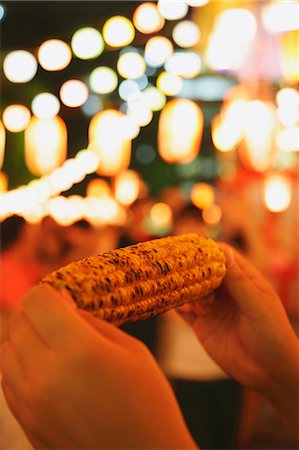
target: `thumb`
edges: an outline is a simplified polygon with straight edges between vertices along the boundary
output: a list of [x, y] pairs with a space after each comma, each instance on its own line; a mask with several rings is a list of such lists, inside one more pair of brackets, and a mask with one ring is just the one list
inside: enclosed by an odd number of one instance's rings
[[227, 272], [223, 282], [223, 284], [232, 299], [243, 313], [248, 314], [252, 317], [253, 314], [259, 311], [264, 307], [268, 307], [270, 302], [273, 304], [273, 296], [279, 301], [277, 295], [269, 283], [257, 269], [253, 266], [243, 257], [228, 244], [220, 243], [220, 247], [224, 251], [227, 261]]

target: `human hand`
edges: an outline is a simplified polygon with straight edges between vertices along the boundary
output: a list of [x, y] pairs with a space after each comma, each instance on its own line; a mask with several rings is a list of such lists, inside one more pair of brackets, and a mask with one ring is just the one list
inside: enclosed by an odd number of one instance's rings
[[[227, 272], [221, 287], [215, 291], [212, 295], [193, 304], [188, 304], [176, 310], [192, 327], [208, 353], [223, 370], [242, 384], [263, 394], [277, 406], [293, 427], [296, 420], [296, 403], [298, 399], [299, 353], [298, 340], [288, 320], [287, 316], [279, 298], [268, 282], [252, 265], [232, 248], [226, 244], [220, 244], [226, 256], [227, 262]], [[284, 404], [288, 400], [288, 405]]]
[[24, 296], [22, 308], [10, 322], [9, 339], [2, 348], [3, 388], [8, 404], [35, 448], [68, 449], [90, 448], [97, 449], [143, 449], [147, 448], [158, 449], [190, 449], [196, 447], [187, 429], [172, 391], [170, 387], [150, 353], [142, 343], [113, 326], [76, 309], [73, 302], [62, 299], [62, 295], [47, 285], [34, 287]]

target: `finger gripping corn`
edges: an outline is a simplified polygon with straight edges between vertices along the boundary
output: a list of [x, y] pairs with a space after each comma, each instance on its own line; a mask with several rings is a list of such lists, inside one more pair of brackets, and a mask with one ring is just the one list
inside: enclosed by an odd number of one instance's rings
[[89, 257], [77, 262], [72, 263], [44, 277], [40, 282], [49, 284], [57, 289], [67, 288], [79, 308], [92, 312], [95, 316], [117, 325], [149, 318], [189, 302], [195, 301], [209, 294], [220, 285], [226, 271], [226, 262], [224, 253], [213, 240], [194, 234], [187, 234], [178, 236], [162, 238], [111, 251], [103, 254]]

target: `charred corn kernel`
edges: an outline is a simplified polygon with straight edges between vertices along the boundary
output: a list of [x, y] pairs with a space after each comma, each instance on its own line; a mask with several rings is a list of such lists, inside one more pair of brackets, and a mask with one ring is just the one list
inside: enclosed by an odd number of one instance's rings
[[95, 316], [118, 325], [148, 318], [167, 311], [182, 304], [194, 301], [209, 294], [220, 285], [226, 271], [225, 260], [225, 255], [214, 241], [195, 234], [180, 235], [150, 241], [86, 258], [80, 261], [72, 263], [44, 277], [41, 282], [48, 283], [57, 289], [67, 288], [79, 308], [91, 311]]

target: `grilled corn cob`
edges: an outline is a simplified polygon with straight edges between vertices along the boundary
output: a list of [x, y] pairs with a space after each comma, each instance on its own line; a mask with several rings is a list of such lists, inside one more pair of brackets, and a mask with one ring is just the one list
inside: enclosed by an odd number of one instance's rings
[[205, 238], [195, 234], [188, 234], [180, 236], [170, 237], [150, 241], [86, 258], [80, 261], [72, 263], [44, 277], [41, 282], [48, 283], [57, 289], [67, 288], [79, 308], [88, 310], [98, 317], [116, 325], [148, 318], [159, 314], [181, 305], [198, 299], [207, 295], [219, 286], [225, 274], [225, 256], [216, 243], [210, 239]]

